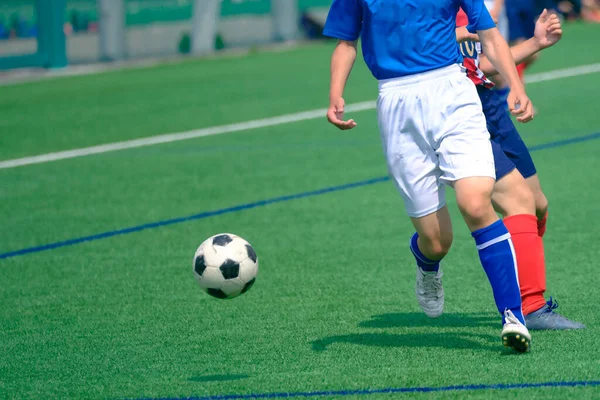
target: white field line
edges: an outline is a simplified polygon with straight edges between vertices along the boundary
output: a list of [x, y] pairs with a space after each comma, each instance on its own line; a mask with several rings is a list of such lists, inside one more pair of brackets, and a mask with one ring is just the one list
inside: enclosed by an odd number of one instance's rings
[[555, 80], [570, 77], [585, 75], [600, 72], [600, 63], [592, 64], [575, 67], [560, 69], [542, 73], [532, 74], [526, 78], [526, 83], [534, 83]]
[[[201, 137], [249, 130], [321, 118], [325, 121], [326, 108], [249, 121], [194, 130], [184, 132], [167, 134], [83, 148], [50, 153], [34, 156], [0, 161], [0, 169], [5, 169], [73, 158], [115, 151], [197, 138]], [[527, 83], [534, 83], [560, 79], [568, 77], [578, 76], [600, 72], [600, 63], [562, 69], [530, 75], [527, 79]], [[346, 112], [355, 112], [374, 109], [376, 105], [376, 101], [367, 101], [346, 105]]]

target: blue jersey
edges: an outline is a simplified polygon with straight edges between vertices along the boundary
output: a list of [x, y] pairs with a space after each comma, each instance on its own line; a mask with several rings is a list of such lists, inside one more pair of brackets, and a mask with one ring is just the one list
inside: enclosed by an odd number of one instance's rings
[[354, 41], [361, 37], [363, 56], [368, 67], [376, 79], [387, 79], [419, 73], [462, 62], [462, 58], [455, 35], [455, 18], [460, 7], [468, 14], [471, 29], [482, 30], [496, 27], [482, 0], [333, 0], [324, 31], [324, 35], [348, 41]]

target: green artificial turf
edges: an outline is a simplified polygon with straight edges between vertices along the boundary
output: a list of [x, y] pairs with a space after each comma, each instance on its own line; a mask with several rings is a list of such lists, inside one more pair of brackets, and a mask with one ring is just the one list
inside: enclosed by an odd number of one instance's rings
[[[596, 266], [600, 191], [596, 188], [600, 139], [534, 151], [534, 156], [550, 206], [549, 228], [545, 238], [549, 294], [559, 299], [562, 313], [589, 326], [581, 332], [534, 332], [532, 353], [519, 356], [503, 349], [499, 338], [500, 320], [470, 235], [449, 198], [456, 230], [454, 247], [445, 261], [446, 314], [433, 321], [422, 315], [414, 298], [414, 262], [406, 246], [412, 230], [391, 182], [376, 183], [0, 260], [0, 398], [136, 398], [317, 391], [600, 380], [600, 317], [595, 302], [599, 280]], [[374, 110], [353, 113], [360, 127], [341, 133], [321, 119], [42, 164], [0, 170], [0, 254], [16, 250], [203, 212], [385, 176]], [[324, 107], [327, 101], [329, 42], [283, 52], [261, 53], [247, 57], [192, 61], [156, 67], [14, 85], [3, 88], [0, 98], [0, 160], [273, 116]], [[600, 73], [531, 84], [527, 89], [540, 115], [521, 132], [532, 147], [600, 132], [598, 96]], [[223, 301], [204, 295], [193, 278], [191, 261], [195, 249], [207, 236], [230, 231], [250, 240], [259, 255], [260, 270], [256, 286], [241, 298]], [[564, 42], [546, 53], [532, 73], [600, 62], [600, 55], [589, 50], [589, 37], [599, 33], [595, 25], [567, 25]], [[409, 398], [598, 398], [600, 387], [553, 387], [523, 389], [369, 395], [373, 398], [405, 397]], [[377, 86], [360, 61], [349, 83], [347, 103], [375, 98]]]

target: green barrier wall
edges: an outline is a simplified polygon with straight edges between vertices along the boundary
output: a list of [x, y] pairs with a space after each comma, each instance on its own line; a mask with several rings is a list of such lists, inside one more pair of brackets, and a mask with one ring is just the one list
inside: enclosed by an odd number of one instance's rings
[[10, 56], [0, 58], [0, 69], [7, 69], [25, 67], [35, 67], [60, 68], [67, 65], [66, 49], [66, 45], [64, 32], [65, 0], [36, 0], [35, 7], [37, 18], [38, 31], [37, 38], [38, 44], [36, 53], [30, 54]]

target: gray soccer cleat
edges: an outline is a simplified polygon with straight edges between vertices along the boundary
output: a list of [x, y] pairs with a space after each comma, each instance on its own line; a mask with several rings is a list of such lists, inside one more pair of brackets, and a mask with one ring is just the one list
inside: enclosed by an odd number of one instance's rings
[[571, 320], [553, 311], [558, 307], [558, 303], [550, 297], [550, 300], [540, 309], [525, 316], [525, 319], [527, 327], [532, 330], [560, 330], [581, 329], [585, 328], [585, 325]]
[[511, 311], [507, 309], [504, 313], [505, 322], [503, 328], [501, 336], [505, 347], [509, 347], [518, 352], [526, 352], [530, 350], [531, 344], [531, 336], [526, 326], [521, 323]]
[[439, 317], [443, 313], [444, 299], [444, 291], [441, 279], [443, 275], [441, 268], [436, 272], [430, 272], [424, 271], [419, 267], [417, 265], [416, 280], [416, 287], [415, 292], [419, 305], [426, 315], [431, 318]]

